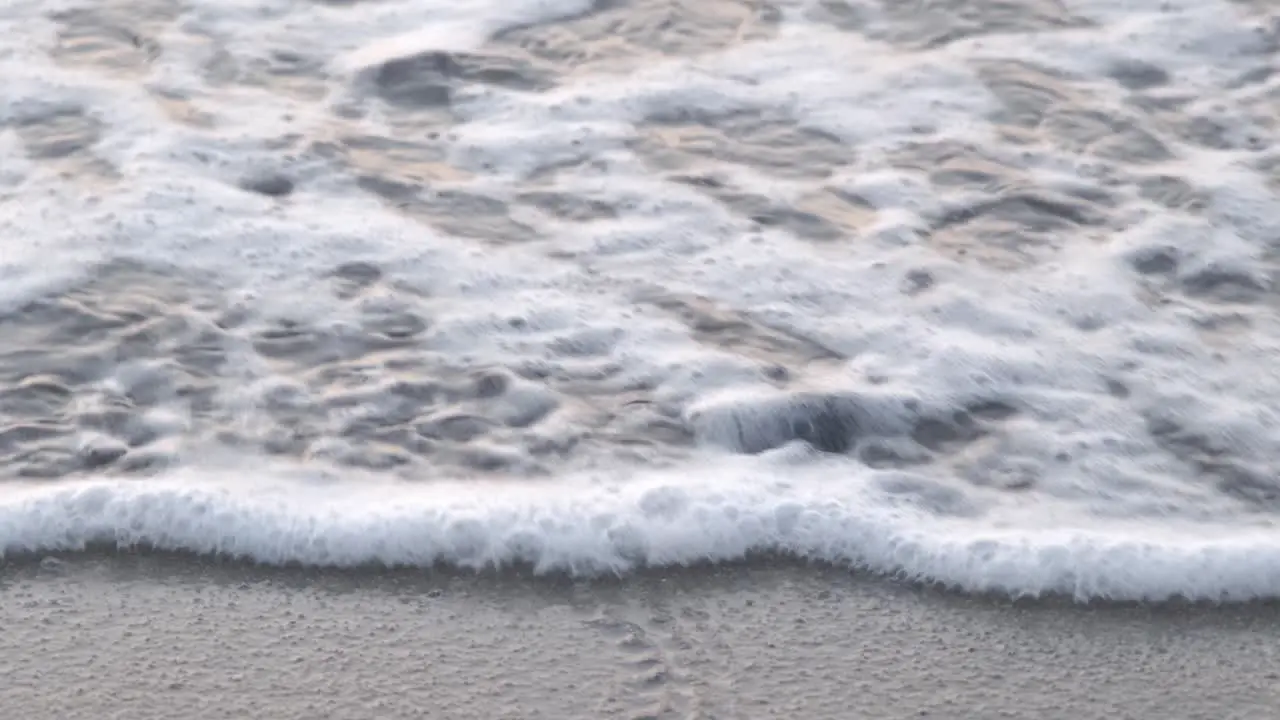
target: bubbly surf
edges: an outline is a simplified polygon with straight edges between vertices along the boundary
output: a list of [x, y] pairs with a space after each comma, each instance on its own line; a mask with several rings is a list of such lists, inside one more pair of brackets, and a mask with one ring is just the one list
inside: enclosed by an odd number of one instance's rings
[[[587, 575], [783, 554], [972, 591], [1098, 599], [1243, 601], [1280, 596], [1280, 415], [1280, 323], [1275, 315], [1280, 19], [1260, 3], [1193, 0], [1028, 0], [994, 22], [984, 2], [904, 18], [889, 2], [716, 2], [696, 11], [680, 3], [555, 1], [338, 3], [189, 0], [147, 10], [128, 4], [13, 0], [0, 13], [0, 404], [6, 482], [0, 489], [0, 553], [36, 554], [112, 544], [311, 565], [506, 566]], [[647, 31], [648, 12], [675, 18], [667, 34]], [[592, 35], [599, 27], [622, 28], [612, 45]]]

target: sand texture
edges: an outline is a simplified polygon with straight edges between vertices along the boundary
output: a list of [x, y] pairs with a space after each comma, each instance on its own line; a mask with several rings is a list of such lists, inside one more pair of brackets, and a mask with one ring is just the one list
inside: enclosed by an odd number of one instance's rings
[[1122, 607], [1084, 609], [1070, 605], [973, 599], [853, 577], [845, 571], [762, 562], [675, 573], [648, 573], [620, 582], [578, 582], [489, 577], [262, 570], [155, 557], [89, 558], [7, 567], [0, 590], [1, 704], [15, 717], [32, 718], [389, 718], [813, 718], [1022, 718], [1042, 720], [1249, 720], [1273, 717], [1280, 695], [1277, 612], [1273, 606], [1241, 606], [1227, 609]]

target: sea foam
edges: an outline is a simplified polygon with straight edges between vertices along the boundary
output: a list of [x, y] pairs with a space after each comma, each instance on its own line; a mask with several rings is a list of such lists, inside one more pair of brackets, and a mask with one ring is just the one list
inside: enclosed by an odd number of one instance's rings
[[[1280, 326], [1274, 313], [1275, 187], [1275, 28], [1243, 3], [1066, 0], [1062, 18], [1027, 14], [1017, 33], [972, 29], [944, 36], [880, 3], [780, 2], [758, 17], [743, 11], [741, 38], [686, 55], [663, 54], [626, 23], [616, 59], [589, 43], [578, 56], [536, 42], [538, 28], [564, 24], [567, 45], [599, 8], [578, 0], [456, 3], [420, 0], [349, 4], [191, 1], [137, 25], [151, 35], [101, 55], [64, 48], [71, 23], [114, 27], [115, 3], [17, 1], [0, 11], [0, 310], [8, 314], [82, 283], [106, 263], [128, 261], [199, 279], [201, 293], [252, 318], [282, 317], [340, 335], [384, 308], [411, 307], [424, 321], [424, 346], [464, 368], [513, 368], [563, 385], [527, 391], [568, 427], [600, 410], [570, 391], [590, 381], [597, 396], [642, 392], [691, 447], [631, 464], [603, 455], [528, 476], [387, 477], [327, 466], [322, 452], [290, 469], [263, 458], [220, 470], [206, 439], [172, 437], [174, 466], [125, 481], [99, 472], [5, 488], [0, 496], [0, 547], [5, 554], [67, 551], [104, 543], [236, 556], [265, 563], [499, 566], [515, 563], [585, 575], [778, 553], [980, 592], [1118, 599], [1245, 600], [1280, 596], [1280, 489], [1270, 465], [1280, 453]], [[305, 384], [228, 328], [241, 342], [215, 396], [252, 425], [267, 388]], [[378, 268], [400, 295], [354, 304], [316, 290], [338, 267], [357, 262]], [[103, 356], [105, 384], [138, 369]], [[249, 191], [245, 178], [276, 174], [278, 192]]]

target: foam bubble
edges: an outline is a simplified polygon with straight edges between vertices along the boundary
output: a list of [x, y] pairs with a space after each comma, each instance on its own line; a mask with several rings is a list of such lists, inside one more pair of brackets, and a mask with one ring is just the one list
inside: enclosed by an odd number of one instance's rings
[[929, 479], [882, 478], [880, 484], [896, 497], [892, 505], [875, 496], [865, 472], [841, 463], [820, 462], [805, 468], [790, 457], [786, 480], [764, 475], [764, 467], [732, 463], [689, 469], [689, 475], [639, 477], [617, 485], [597, 478], [564, 478], [553, 487], [511, 486], [479, 493], [467, 485], [388, 486], [378, 482], [324, 484], [264, 474], [247, 481], [205, 473], [188, 473], [144, 483], [97, 481], [8, 493], [0, 506], [0, 546], [6, 554], [78, 550], [90, 545], [136, 546], [232, 556], [264, 563], [348, 567], [366, 565], [481, 568], [526, 564], [541, 572], [565, 572], [584, 577], [625, 572], [640, 567], [731, 561], [753, 554], [774, 553], [822, 561], [974, 591], [1021, 595], [1064, 594], [1078, 599], [1243, 601], [1277, 596], [1280, 546], [1270, 528], [1243, 529], [1227, 534], [1187, 525], [1169, 525], [1156, 531], [1118, 526], [1028, 532], [1024, 525], [1000, 529], [962, 517], [937, 517], [937, 504], [925, 501]]

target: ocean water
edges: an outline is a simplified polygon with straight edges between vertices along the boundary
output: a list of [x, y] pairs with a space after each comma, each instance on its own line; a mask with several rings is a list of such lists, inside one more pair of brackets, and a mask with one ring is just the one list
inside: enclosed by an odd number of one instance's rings
[[0, 551], [10, 557], [115, 545], [235, 556], [265, 563], [486, 567], [518, 564], [584, 576], [780, 553], [975, 592], [1121, 600], [1280, 598], [1280, 265], [1280, 8], [1255, 0], [6, 0], [0, 15]]

